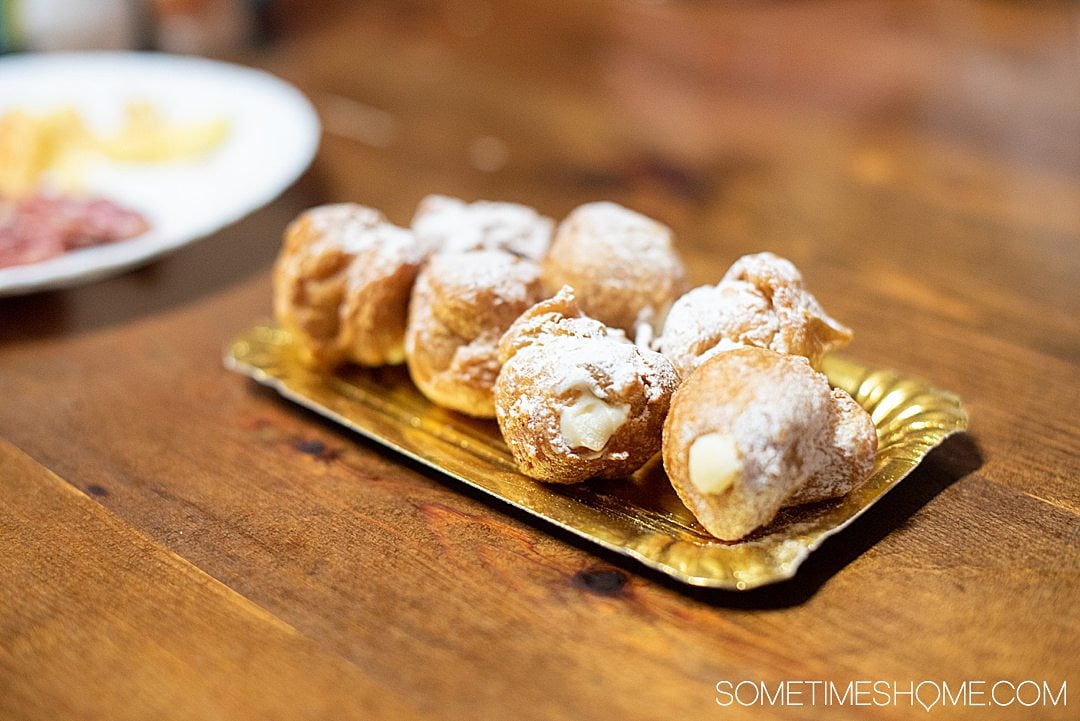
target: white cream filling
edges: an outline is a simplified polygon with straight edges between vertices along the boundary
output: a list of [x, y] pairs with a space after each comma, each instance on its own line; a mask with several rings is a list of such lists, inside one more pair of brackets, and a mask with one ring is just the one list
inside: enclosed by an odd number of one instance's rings
[[601, 451], [629, 415], [629, 406], [625, 404], [612, 405], [603, 401], [587, 391], [582, 391], [573, 403], [563, 409], [560, 416], [560, 430], [568, 445], [573, 448], [582, 447], [595, 451]]
[[582, 389], [576, 399], [562, 410], [560, 416], [560, 431], [570, 448], [583, 447], [593, 451], [601, 451], [627, 418], [629, 413], [629, 404], [610, 404], [600, 399], [588, 390]]
[[719, 494], [731, 487], [743, 469], [741, 457], [734, 438], [729, 435], [718, 433], [711, 433], [698, 437], [689, 448], [688, 466], [690, 482], [701, 492], [707, 494]]

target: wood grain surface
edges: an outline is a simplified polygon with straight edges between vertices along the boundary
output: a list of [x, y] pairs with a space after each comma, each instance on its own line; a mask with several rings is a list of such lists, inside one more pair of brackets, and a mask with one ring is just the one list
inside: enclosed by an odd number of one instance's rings
[[299, 632], [141, 534], [6, 442], [0, 442], [4, 473], [0, 480], [0, 539], [5, 550], [5, 563], [0, 569], [0, 593], [5, 611], [0, 628], [4, 641], [0, 672], [8, 683], [0, 700], [3, 718], [277, 718], [421, 718], [402, 700], [338, 656], [326, 652]]
[[[226, 718], [658, 719], [663, 718], [1074, 718], [1077, 704], [1019, 707], [718, 705], [717, 682], [1026, 680], [1080, 690], [1080, 491], [1080, 17], [1075, 3], [922, 2], [380, 2], [279, 3], [274, 41], [234, 57], [282, 75], [308, 93], [324, 122], [323, 145], [310, 172], [267, 209], [149, 266], [91, 286], [0, 300], [0, 608], [0, 717], [13, 719]], [[464, 489], [276, 397], [221, 366], [229, 338], [270, 312], [269, 270], [287, 220], [313, 204], [351, 199], [379, 208], [404, 225], [424, 194], [524, 201], [556, 219], [590, 199], [616, 200], [670, 224], [696, 283], [714, 282], [740, 254], [768, 249], [794, 260], [827, 310], [856, 330], [848, 356], [927, 380], [960, 396], [971, 417], [971, 433], [950, 439], [869, 513], [813, 554], [793, 581], [743, 594], [689, 589]]]

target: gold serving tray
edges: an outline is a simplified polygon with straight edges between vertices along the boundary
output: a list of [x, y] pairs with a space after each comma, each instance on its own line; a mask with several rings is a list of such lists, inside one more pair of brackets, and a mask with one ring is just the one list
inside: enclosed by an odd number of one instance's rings
[[435, 406], [417, 391], [403, 368], [348, 369], [331, 374], [312, 371], [299, 363], [288, 333], [270, 324], [258, 324], [233, 341], [224, 357], [226, 366], [278, 391], [283, 396], [430, 467], [608, 549], [625, 554], [680, 581], [697, 586], [744, 590], [790, 578], [806, 557], [828, 537], [843, 529], [913, 470], [931, 449], [952, 433], [967, 429], [967, 415], [956, 397], [921, 383], [837, 357], [827, 357], [822, 367], [833, 385], [847, 390], [871, 414], [878, 431], [879, 451], [873, 474], [864, 486], [840, 500], [784, 510], [772, 524], [737, 543], [719, 541], [704, 531], [674, 493], [657, 458], [628, 480], [595, 480], [573, 486], [544, 485], [519, 473], [494, 421], [475, 420]]

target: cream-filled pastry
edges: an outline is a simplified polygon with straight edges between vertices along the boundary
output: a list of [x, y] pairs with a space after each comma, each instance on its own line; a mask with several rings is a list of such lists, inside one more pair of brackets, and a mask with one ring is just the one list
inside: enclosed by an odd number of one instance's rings
[[459, 199], [442, 195], [430, 195], [421, 200], [411, 224], [412, 229], [418, 238], [443, 252], [461, 252], [473, 250], [503, 250], [522, 257], [538, 261], [544, 257], [550, 245], [554, 224], [553, 220], [542, 216], [528, 206], [506, 202], [482, 201], [467, 203]]
[[424, 395], [437, 404], [476, 417], [495, 417], [493, 389], [499, 370], [498, 343], [503, 334], [518, 316], [543, 297], [539, 265], [499, 249], [463, 252], [443, 252], [433, 255], [417, 279], [410, 304], [405, 346], [408, 368], [413, 381]]
[[877, 445], [876, 429], [869, 415], [845, 391], [830, 388], [826, 376], [814, 370], [804, 356], [785, 355], [757, 347], [745, 347], [714, 355], [686, 377], [674, 395], [663, 433], [663, 464], [677, 494], [705, 528], [719, 539], [736, 540], [769, 523], [782, 507], [842, 496], [863, 483], [873, 468]]
[[550, 250], [543, 263], [545, 285], [551, 293], [566, 285], [573, 287], [583, 312], [611, 327], [621, 329], [641, 345], [646, 345], [658, 330], [669, 307], [687, 289], [687, 278], [683, 264], [673, 246], [672, 233], [668, 227], [643, 215], [611, 202], [594, 202], [577, 207], [558, 227]]
[[661, 428], [678, 378], [670, 363], [660, 354], [634, 345], [619, 331], [610, 331], [603, 323], [583, 315], [569, 287], [530, 309], [512, 325], [500, 342], [501, 369], [495, 387], [495, 410], [501, 433], [522, 472], [536, 479], [558, 483], [576, 483], [591, 477], [618, 478], [630, 475], [660, 450]]
[[401, 363], [405, 359], [404, 342], [408, 303], [416, 274], [428, 254], [428, 247], [409, 231], [390, 224], [379, 211], [352, 203], [340, 203], [312, 208], [299, 215], [286, 229], [283, 247], [276, 261], [273, 278], [275, 316], [280, 325], [292, 334], [302, 360], [310, 366], [331, 367], [347, 361], [369, 366]]
[[816, 368], [825, 352], [848, 344], [851, 338], [851, 331], [828, 315], [806, 287], [801, 274], [792, 263], [771, 253], [766, 252], [742, 257], [728, 271], [717, 285], [697, 287], [679, 298], [670, 309], [655, 347], [669, 358], [683, 377], [716, 353], [743, 346], [767, 348], [781, 353], [806, 356]]

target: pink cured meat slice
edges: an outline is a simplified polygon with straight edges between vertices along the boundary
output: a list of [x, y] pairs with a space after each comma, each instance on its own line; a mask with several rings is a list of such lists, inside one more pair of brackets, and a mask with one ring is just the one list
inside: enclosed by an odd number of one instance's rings
[[103, 198], [96, 197], [76, 198], [66, 196], [37, 195], [18, 201], [6, 201], [0, 198], [0, 267], [31, 263], [49, 259], [74, 249], [115, 242], [140, 235], [149, 229], [149, 224], [143, 216]]

